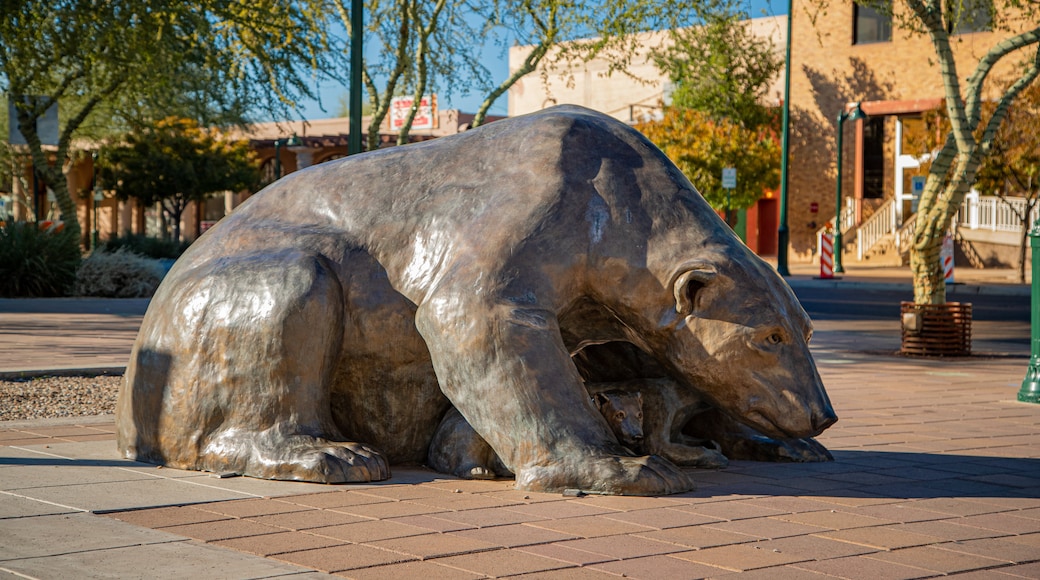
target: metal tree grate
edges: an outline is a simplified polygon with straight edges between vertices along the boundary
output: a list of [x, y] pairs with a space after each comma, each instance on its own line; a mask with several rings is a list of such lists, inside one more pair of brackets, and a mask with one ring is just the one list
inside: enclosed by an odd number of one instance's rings
[[971, 354], [971, 336], [972, 304], [955, 302], [934, 305], [928, 304], [917, 304], [905, 301], [901, 303], [902, 325], [902, 344], [901, 353], [918, 356], [966, 356]]

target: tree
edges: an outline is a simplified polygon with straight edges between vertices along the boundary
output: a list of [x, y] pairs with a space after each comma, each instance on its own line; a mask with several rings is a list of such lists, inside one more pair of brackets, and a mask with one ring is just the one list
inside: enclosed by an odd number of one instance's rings
[[189, 202], [202, 202], [211, 194], [224, 191], [238, 191], [255, 188], [259, 181], [259, 172], [251, 149], [247, 141], [230, 141], [216, 131], [201, 128], [191, 119], [169, 118], [147, 127], [128, 133], [121, 144], [104, 147], [99, 156], [99, 177], [106, 188], [114, 191], [118, 199], [136, 198], [144, 205], [161, 204], [163, 212], [173, 224], [173, 239], [180, 241], [180, 220]]
[[[933, 159], [919, 204], [910, 257], [914, 281], [914, 301], [918, 304], [941, 304], [946, 302], [945, 284], [940, 261], [940, 250], [946, 232], [975, 180], [982, 162], [991, 149], [998, 130], [1013, 102], [1040, 74], [1040, 5], [1009, 0], [903, 0], [899, 2], [880, 0], [861, 0], [860, 4], [892, 16], [894, 25], [912, 34], [925, 34], [933, 45], [935, 61], [939, 64], [946, 113], [950, 121], [951, 131]], [[973, 72], [964, 83], [952, 45], [954, 36], [963, 26], [983, 22], [988, 17], [993, 30], [1005, 33], [978, 61]], [[987, 117], [983, 115], [983, 103], [988, 96], [986, 83], [997, 64], [1025, 56], [1026, 64], [1014, 82], [997, 96], [992, 114]], [[830, 0], [809, 0], [819, 14], [825, 13]]]
[[619, 73], [626, 74], [634, 56], [643, 52], [642, 40], [637, 33], [658, 30], [671, 30], [706, 20], [714, 14], [729, 11], [730, 0], [706, 0], [702, 2], [631, 0], [523, 0], [519, 2], [489, 0], [481, 12], [491, 27], [510, 43], [532, 46], [521, 65], [499, 84], [482, 88], [487, 93], [471, 124], [475, 127], [483, 124], [487, 112], [496, 100], [508, 91], [521, 78], [541, 68], [543, 76], [558, 74], [568, 77], [576, 66], [599, 57], [608, 63], [608, 74]]
[[[773, 189], [779, 185], [780, 145], [773, 130], [769, 128], [750, 129], [726, 118], [714, 119], [706, 112], [669, 107], [660, 121], [652, 121], [635, 125], [674, 162], [698, 189], [713, 208], [730, 210], [750, 207], [761, 197], [766, 189]], [[727, 192], [721, 185], [722, 170], [727, 167], [735, 168], [738, 176], [736, 188]], [[731, 216], [727, 215], [727, 220], [732, 222]]]
[[726, 9], [707, 16], [703, 24], [669, 31], [672, 43], [652, 52], [658, 68], [676, 85], [672, 95], [672, 106], [703, 111], [718, 119], [727, 118], [749, 128], [755, 128], [775, 123], [776, 109], [767, 105], [767, 90], [783, 69], [784, 62], [770, 38], [754, 35], [746, 26], [747, 13]]
[[993, 192], [1007, 202], [1012, 195], [1025, 200], [1024, 208], [1008, 203], [1008, 207], [1016, 214], [1022, 226], [1019, 250], [1019, 283], [1025, 283], [1026, 250], [1031, 223], [1029, 219], [1040, 198], [1040, 84], [1033, 84], [1022, 92], [1015, 105], [1007, 110], [1005, 121], [998, 130], [988, 157], [984, 161], [977, 174], [977, 186], [985, 191]]
[[[29, 153], [41, 181], [54, 192], [68, 229], [81, 238], [74, 202], [68, 191], [63, 172], [74, 138], [98, 111], [152, 101], [157, 107], [170, 100], [164, 95], [179, 94], [186, 85], [185, 76], [204, 79], [195, 96], [231, 95], [234, 103], [280, 110], [292, 109], [294, 98], [311, 93], [312, 70], [325, 67], [325, 41], [322, 11], [313, 9], [318, 0], [240, 2], [235, 0], [196, 0], [188, 2], [69, 0], [0, 0], [0, 91], [14, 100], [17, 118], [11, 120], [27, 139]], [[45, 153], [35, 123], [55, 102], [60, 106], [61, 125], [56, 154]]]

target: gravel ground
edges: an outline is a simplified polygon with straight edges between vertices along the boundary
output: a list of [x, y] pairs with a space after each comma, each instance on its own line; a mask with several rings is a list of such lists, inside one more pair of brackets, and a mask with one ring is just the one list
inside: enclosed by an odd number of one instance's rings
[[117, 395], [123, 376], [52, 376], [18, 380], [0, 380], [0, 421], [87, 416], [114, 413]]

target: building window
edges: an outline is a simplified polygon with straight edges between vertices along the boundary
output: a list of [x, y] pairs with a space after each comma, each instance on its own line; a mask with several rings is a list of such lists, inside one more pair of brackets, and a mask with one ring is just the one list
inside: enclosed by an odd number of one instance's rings
[[862, 191], [864, 199], [882, 199], [884, 195], [884, 117], [872, 117], [861, 121], [863, 125], [863, 183]]
[[992, 27], [992, 0], [947, 0], [946, 11], [947, 31], [951, 34], [966, 34], [976, 32], [989, 31]]
[[275, 161], [273, 157], [264, 161], [261, 166], [260, 171], [261, 176], [260, 183], [261, 186], [265, 186], [276, 181]]
[[[874, 8], [854, 3], [853, 7], [854, 19], [853, 44], [866, 44], [880, 42], [889, 42], [892, 38], [892, 15], [880, 12]], [[890, 8], [885, 11], [890, 12]]]

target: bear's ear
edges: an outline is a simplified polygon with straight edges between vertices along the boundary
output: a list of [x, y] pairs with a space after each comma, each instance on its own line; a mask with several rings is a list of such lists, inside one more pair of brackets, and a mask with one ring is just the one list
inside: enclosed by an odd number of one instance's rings
[[684, 269], [675, 279], [673, 283], [673, 290], [676, 306], [676, 311], [681, 315], [686, 316], [692, 313], [697, 304], [696, 300], [699, 293], [716, 277], [717, 271], [713, 266], [706, 264], [700, 264]]

